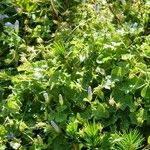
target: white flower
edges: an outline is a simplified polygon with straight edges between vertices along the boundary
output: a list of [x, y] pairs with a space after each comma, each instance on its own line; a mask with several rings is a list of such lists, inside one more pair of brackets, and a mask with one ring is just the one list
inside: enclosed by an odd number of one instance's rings
[[48, 102], [49, 98], [48, 94], [49, 93], [45, 92], [44, 91], [43, 96], [46, 102]]
[[115, 106], [116, 103], [114, 99], [112, 98], [109, 99], [109, 103], [111, 106]]
[[116, 33], [119, 33], [121, 35], [123, 35], [125, 32], [123, 28], [115, 30], [118, 32]]
[[85, 59], [86, 58], [85, 55], [80, 55], [79, 58], [80, 58], [80, 62], [83, 62]]
[[138, 24], [137, 22], [134, 22], [133, 26], [131, 27], [136, 28], [137, 28]]
[[107, 1], [106, 0], [102, 0], [102, 4], [105, 5], [107, 4]]
[[104, 88], [107, 89], [111, 89], [111, 87], [113, 83], [110, 75], [108, 75], [107, 77], [106, 75], [106, 80], [104, 84]]
[[39, 68], [34, 68], [34, 78], [38, 80], [42, 78], [42, 74], [40, 73], [41, 69]]
[[42, 78], [42, 74], [39, 72], [35, 72], [34, 74], [34, 78], [38, 80], [38, 79]]
[[134, 22], [130, 30], [130, 32], [134, 32], [138, 26], [138, 23], [136, 22]]

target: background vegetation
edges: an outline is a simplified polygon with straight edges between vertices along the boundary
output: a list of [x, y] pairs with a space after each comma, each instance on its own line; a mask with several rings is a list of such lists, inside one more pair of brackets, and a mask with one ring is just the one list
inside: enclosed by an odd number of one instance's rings
[[0, 3], [0, 103], [0, 150], [8, 149], [31, 150], [99, 150], [145, 150], [150, 148], [150, 45], [150, 19], [150, 2], [147, 0], [45, 0], [1, 0]]

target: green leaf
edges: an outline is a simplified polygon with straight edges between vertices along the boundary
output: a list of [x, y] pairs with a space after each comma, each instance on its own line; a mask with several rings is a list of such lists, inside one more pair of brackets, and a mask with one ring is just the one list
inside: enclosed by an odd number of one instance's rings
[[129, 64], [125, 62], [122, 62], [118, 63], [118, 66], [115, 66], [112, 70], [111, 74], [113, 79], [119, 79], [119, 80], [121, 79], [128, 73], [129, 69]]
[[57, 113], [55, 117], [55, 120], [58, 122], [62, 122], [66, 120], [67, 118], [67, 114], [61, 113]]
[[147, 142], [150, 146], [150, 136], [148, 136]]
[[141, 96], [144, 98], [150, 98], [150, 89], [149, 85], [146, 85], [141, 91]]
[[2, 136], [6, 134], [7, 132], [6, 128], [2, 125], [0, 125], [0, 136]]
[[11, 110], [15, 111], [19, 111], [20, 109], [20, 108], [16, 101], [12, 100], [8, 100], [7, 103], [8, 108]]
[[21, 121], [19, 125], [19, 129], [22, 133], [27, 127], [28, 129], [28, 127], [25, 122]]
[[148, 120], [147, 114], [147, 110], [142, 108], [140, 108], [137, 112], [136, 117], [137, 115], [137, 120], [140, 125], [142, 125], [144, 121]]
[[65, 52], [65, 47], [62, 41], [56, 41], [58, 42], [54, 42], [53, 47], [53, 51], [54, 51], [56, 55], [60, 55], [63, 56]]
[[133, 92], [137, 92], [135, 91], [141, 88], [145, 85], [145, 81], [143, 79], [136, 76], [132, 77], [134, 78], [128, 78], [122, 82], [118, 85], [120, 89], [126, 93], [127, 94], [130, 92], [135, 93]]
[[93, 115], [96, 119], [107, 118], [109, 117], [109, 113], [106, 108], [104, 104], [98, 103], [95, 105], [96, 104], [92, 105], [92, 113]]

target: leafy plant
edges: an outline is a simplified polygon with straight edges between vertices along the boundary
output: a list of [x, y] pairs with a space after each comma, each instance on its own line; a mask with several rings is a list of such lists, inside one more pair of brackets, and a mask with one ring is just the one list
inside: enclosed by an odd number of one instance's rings
[[86, 142], [87, 148], [92, 149], [100, 147], [101, 143], [102, 135], [100, 135], [101, 129], [102, 131], [102, 126], [99, 124], [95, 124], [95, 122], [92, 124], [86, 124], [84, 129], [83, 130], [83, 136]]
[[116, 144], [115, 149], [122, 150], [136, 150], [140, 148], [141, 148], [143, 140], [144, 140], [141, 134], [136, 130], [133, 130], [129, 132], [125, 132], [119, 135], [120, 136], [115, 139], [117, 140], [114, 140], [115, 146]]
[[[28, 0], [24, 1], [18, 0], [1, 0], [0, 5], [0, 72], [0, 149], [52, 149], [56, 150], [98, 149], [106, 150], [117, 149], [149, 149], [149, 142], [147, 140], [150, 134], [149, 130], [150, 118], [149, 110], [150, 104], [149, 100], [150, 82], [149, 73], [150, 75], [149, 30], [149, 2], [146, 0], [128, 1], [124, 0], [119, 1], [99, 0], [95, 1], [85, 0]], [[121, 132], [126, 130], [130, 128], [129, 132]]]

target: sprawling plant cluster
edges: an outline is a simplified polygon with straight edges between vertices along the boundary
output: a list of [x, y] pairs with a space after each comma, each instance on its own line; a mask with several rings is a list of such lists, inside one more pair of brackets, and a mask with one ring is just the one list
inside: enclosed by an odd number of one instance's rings
[[150, 48], [150, 19], [150, 4], [148, 0], [89, 0], [1, 0], [0, 3], [0, 91], [0, 150], [7, 150], [11, 149], [22, 150], [82, 150], [86, 149], [93, 150], [148, 150], [150, 147]]

